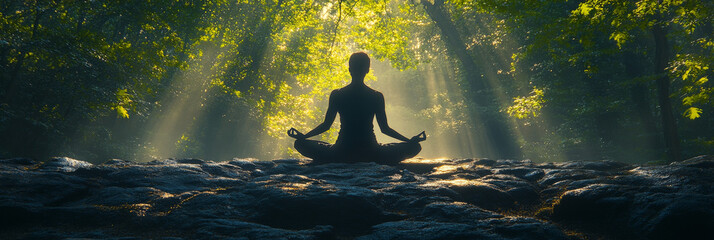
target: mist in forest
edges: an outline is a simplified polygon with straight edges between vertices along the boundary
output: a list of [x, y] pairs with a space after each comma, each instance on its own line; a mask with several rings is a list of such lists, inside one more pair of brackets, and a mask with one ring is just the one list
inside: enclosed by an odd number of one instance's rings
[[[711, 103], [714, 55], [713, 4], [696, 2], [661, 5], [652, 0], [629, 1], [608, 5], [599, 0], [554, 2], [550, 1], [362, 1], [340, 0], [290, 1], [240, 1], [200, 0], [192, 1], [111, 2], [91, 1], [4, 1], [0, 8], [0, 158], [67, 156], [96, 163], [116, 158], [142, 162], [166, 158], [200, 158], [208, 160], [300, 158], [286, 132], [291, 127], [307, 132], [322, 121], [330, 91], [350, 83], [346, 60], [352, 52], [365, 51], [373, 60], [365, 83], [385, 95], [387, 117], [391, 127], [409, 137], [426, 130], [428, 137], [419, 158], [449, 158], [531, 159], [537, 161], [597, 160], [604, 159], [632, 162], [670, 162], [710, 153], [714, 147], [714, 108]], [[334, 143], [340, 127], [337, 120], [330, 131], [313, 138]], [[397, 142], [381, 134], [375, 123], [379, 143]]]

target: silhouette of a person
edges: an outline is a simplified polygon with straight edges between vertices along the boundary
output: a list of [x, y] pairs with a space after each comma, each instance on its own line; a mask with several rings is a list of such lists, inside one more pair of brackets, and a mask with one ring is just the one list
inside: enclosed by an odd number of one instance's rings
[[[385, 110], [385, 106], [383, 94], [365, 85], [364, 78], [369, 71], [370, 59], [366, 53], [358, 52], [351, 55], [349, 61], [349, 70], [353, 81], [347, 86], [332, 91], [329, 98], [329, 104], [324, 121], [312, 130], [304, 134], [291, 127], [287, 134], [296, 139], [294, 146], [296, 150], [316, 163], [339, 162], [375, 162], [383, 164], [394, 164], [418, 154], [421, 150], [420, 142], [425, 140], [427, 135], [423, 132], [411, 138], [406, 137], [394, 130], [388, 125]], [[307, 138], [323, 133], [329, 129], [338, 113], [340, 114], [341, 127], [337, 141], [334, 145], [322, 141], [308, 140]], [[373, 120], [375, 116], [382, 133], [404, 142], [383, 144], [378, 143], [373, 129]]]

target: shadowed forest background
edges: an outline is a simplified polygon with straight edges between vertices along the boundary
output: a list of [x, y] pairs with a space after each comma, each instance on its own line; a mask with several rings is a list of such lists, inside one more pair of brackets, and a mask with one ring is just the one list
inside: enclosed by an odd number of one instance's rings
[[[714, 61], [714, 2], [694, 0], [551, 0], [432, 0], [311, 0], [75, 1], [0, 0], [0, 158], [66, 156], [94, 162], [115, 158], [140, 161], [171, 157], [194, 157], [220, 161], [238, 157], [269, 159], [298, 156], [285, 132], [292, 126], [305, 132], [322, 121], [329, 92], [350, 82], [346, 59], [355, 51], [367, 51], [374, 61], [366, 84], [385, 94], [389, 123], [395, 130], [410, 136], [426, 129], [429, 138], [423, 145], [422, 157], [475, 157], [528, 159], [548, 161], [611, 159], [630, 162], [673, 161], [714, 152], [713, 86], [711, 80]], [[337, 123], [320, 140], [334, 142], [339, 128]], [[380, 142], [397, 141], [378, 134]]]

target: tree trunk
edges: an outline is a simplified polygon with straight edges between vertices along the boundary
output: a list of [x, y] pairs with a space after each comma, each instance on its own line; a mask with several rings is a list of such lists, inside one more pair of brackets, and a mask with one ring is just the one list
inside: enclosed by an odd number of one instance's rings
[[[630, 86], [630, 96], [635, 106], [634, 111], [643, 127], [644, 131], [646, 131], [645, 137], [643, 140], [647, 147], [653, 149], [657, 149], [661, 147], [661, 142], [657, 136], [658, 131], [656, 127], [656, 118], [653, 114], [651, 106], [648, 87], [644, 83], [638, 82]], [[624, 63], [626, 75], [629, 79], [633, 79], [639, 76], [645, 75], [644, 67], [641, 64], [641, 59], [634, 53], [629, 51], [624, 54], [623, 64]]]
[[662, 125], [666, 150], [669, 161], [676, 161], [681, 160], [681, 152], [677, 128], [670, 99], [670, 80], [667, 74], [666, 70], [669, 60], [669, 47], [667, 39], [667, 33], [665, 28], [660, 21], [651, 28], [654, 37], [655, 47], [654, 71], [657, 76], [656, 82], [657, 86], [657, 95], [660, 108]]
[[422, 3], [425, 7], [426, 11], [430, 17], [435, 23], [440, 30], [442, 34], [441, 36], [447, 47], [457, 58], [461, 64], [468, 80], [473, 81], [471, 84], [479, 91], [485, 90], [486, 85], [479, 73], [478, 67], [471, 56], [469, 56], [467, 48], [455, 26], [447, 12], [443, 8], [443, 0], [436, 0], [433, 4], [428, 1], [422, 1]]
[[[470, 54], [468, 49], [450, 16], [443, 6], [443, 0], [436, 0], [434, 3], [424, 0], [420, 2], [424, 6], [427, 13], [441, 31], [441, 36], [447, 48], [458, 60], [461, 64], [465, 77], [472, 86], [475, 91], [474, 103], [480, 108], [495, 107], [500, 108], [498, 102], [493, 93], [493, 88], [484, 77], [484, 69], [479, 67]], [[506, 117], [497, 111], [491, 116], [477, 116], [477, 120], [482, 123], [485, 136], [490, 143], [489, 153], [484, 153], [490, 157], [503, 158], [521, 157], [520, 149], [517, 145], [511, 130], [508, 126]], [[480, 111], [479, 115], [489, 114]]]

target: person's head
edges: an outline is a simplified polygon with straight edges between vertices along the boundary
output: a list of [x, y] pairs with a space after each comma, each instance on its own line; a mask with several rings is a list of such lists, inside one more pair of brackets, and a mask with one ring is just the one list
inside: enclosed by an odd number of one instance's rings
[[359, 78], [363, 78], [369, 71], [370, 65], [370, 59], [368, 55], [366, 53], [362, 52], [356, 52], [351, 55], [349, 59], [349, 70], [354, 79], [355, 77]]

